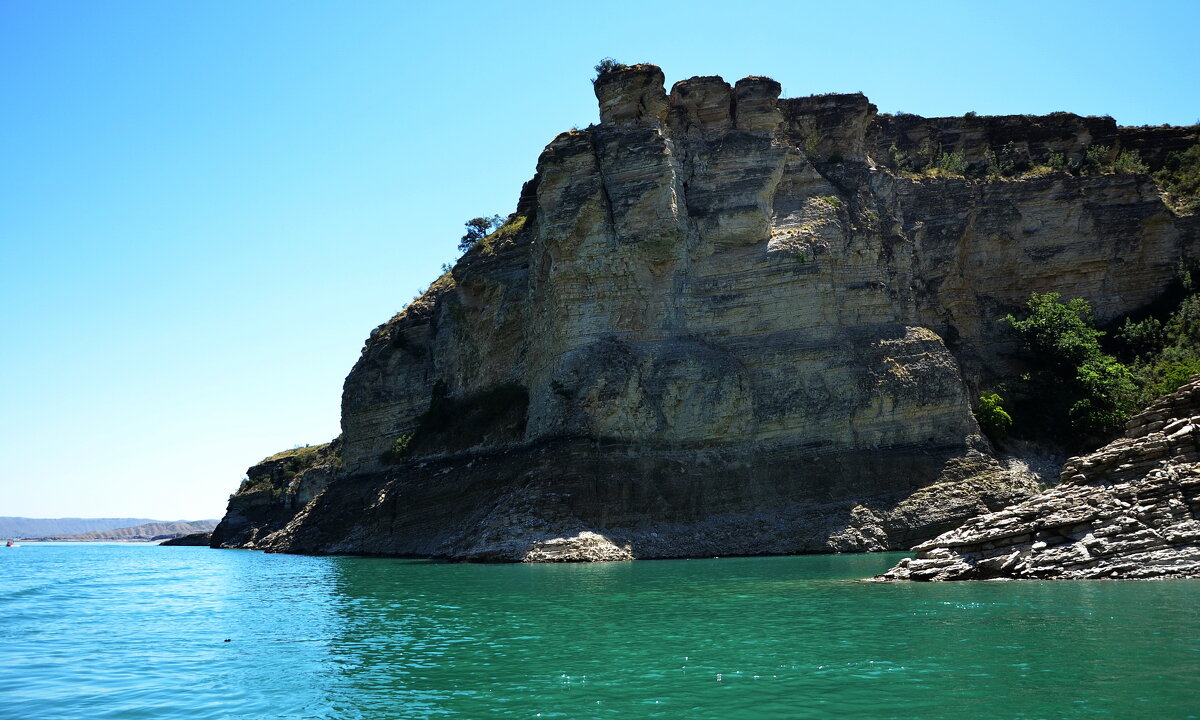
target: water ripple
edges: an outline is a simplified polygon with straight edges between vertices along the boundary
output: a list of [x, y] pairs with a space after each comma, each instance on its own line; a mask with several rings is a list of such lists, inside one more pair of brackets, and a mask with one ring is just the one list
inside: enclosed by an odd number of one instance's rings
[[563, 566], [470, 566], [406, 560], [269, 556], [251, 552], [121, 545], [46, 546], [0, 556], [0, 718], [190, 718], [617, 718], [978, 718], [1198, 717], [1194, 699], [1200, 686], [1200, 583], [1012, 583], [889, 585], [855, 582], [887, 567], [897, 556], [736, 559]]

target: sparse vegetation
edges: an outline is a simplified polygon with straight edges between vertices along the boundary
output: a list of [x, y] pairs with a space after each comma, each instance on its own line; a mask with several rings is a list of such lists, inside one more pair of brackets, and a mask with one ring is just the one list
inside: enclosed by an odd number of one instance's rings
[[1027, 159], [1013, 143], [1009, 142], [997, 149], [989, 148], [984, 154], [984, 164], [983, 173], [989, 177], [1011, 177], [1016, 175], [1028, 168], [1029, 164]]
[[336, 469], [342, 468], [341, 443], [336, 441], [319, 445], [298, 446], [264, 458], [250, 470], [249, 476], [243, 479], [235, 495], [269, 492], [274, 499], [281, 498], [291, 482], [299, 475], [317, 467], [325, 467]]
[[1197, 294], [1191, 270], [1181, 265], [1176, 286], [1171, 294], [1180, 299], [1162, 314], [1145, 317], [1137, 322], [1127, 317], [1114, 334], [1114, 351], [1127, 362], [1138, 386], [1137, 404], [1145, 404], [1156, 398], [1174, 391], [1193, 375], [1200, 373], [1200, 294]]
[[814, 131], [805, 138], [805, 153], [811, 155], [816, 153], [821, 141], [821, 137], [819, 132]]
[[1167, 154], [1163, 168], [1154, 174], [1154, 179], [1164, 193], [1167, 204], [1178, 213], [1195, 213], [1200, 207], [1200, 142], [1182, 153], [1174, 151]]
[[606, 57], [599, 61], [594, 67], [596, 74], [592, 81], [594, 83], [603, 77], [615, 71], [628, 67], [627, 65], [619, 62], [610, 57]]
[[[955, 177], [993, 178], [1038, 177], [1058, 172], [1093, 174], [1116, 173], [1148, 173], [1149, 167], [1135, 150], [1125, 150], [1115, 153], [1110, 146], [1094, 145], [1086, 149], [1082, 161], [1070, 162], [1064, 152], [1049, 152], [1043, 160], [1032, 158], [1029, 150], [1011, 142], [984, 150], [982, 161], [969, 161], [963, 151], [946, 152], [938, 143], [928, 140], [919, 146], [905, 151], [893, 143], [889, 148], [892, 166], [903, 176], [915, 179], [927, 177]], [[1173, 153], [1167, 167], [1155, 174], [1156, 179], [1173, 200], [1173, 208], [1190, 211], [1200, 204], [1200, 148], [1183, 153]]]
[[481, 236], [476, 237], [468, 243], [465, 235], [459, 249], [477, 247], [485, 255], [490, 254], [499, 243], [510, 239], [516, 235], [526, 226], [527, 216], [514, 214], [505, 219], [495, 216], [488, 218], [478, 218], [471, 220], [487, 220], [490, 224], [488, 230]]
[[503, 225], [504, 220], [498, 214], [490, 217], [476, 217], [465, 222], [466, 232], [460, 240], [458, 248], [460, 252], [466, 252], [494, 231]]
[[1148, 166], [1143, 162], [1138, 151], [1134, 150], [1120, 152], [1112, 165], [1112, 171], [1120, 173], [1147, 173], [1149, 170]]
[[1090, 146], [1086, 151], [1082, 167], [1083, 172], [1095, 174], [1106, 173], [1143, 173], [1148, 172], [1148, 168], [1141, 159], [1137, 150], [1122, 151], [1114, 156], [1110, 147], [1101, 145]]
[[392, 445], [381, 457], [381, 462], [387, 465], [393, 465], [402, 463], [408, 459], [412, 451], [411, 447], [413, 436], [411, 433], [398, 437], [394, 440]]
[[1086, 172], [1102, 172], [1104, 168], [1109, 164], [1110, 147], [1101, 145], [1091, 145], [1085, 151], [1082, 169]]
[[934, 163], [931, 168], [931, 173], [937, 176], [963, 177], [968, 169], [968, 165], [962, 152], [956, 152], [948, 153], [942, 152]]

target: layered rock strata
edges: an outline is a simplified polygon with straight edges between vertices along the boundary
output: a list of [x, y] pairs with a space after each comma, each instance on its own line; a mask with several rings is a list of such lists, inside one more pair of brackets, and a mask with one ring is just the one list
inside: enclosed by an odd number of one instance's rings
[[[780, 100], [780, 84], [767, 78], [698, 77], [676, 83], [667, 94], [657, 66], [637, 65], [602, 75], [595, 83], [601, 124], [561, 134], [547, 146], [507, 225], [477, 245], [405, 310], [373, 332], [344, 386], [338, 471], [318, 477], [322, 489], [310, 502], [237, 499], [213, 544], [289, 551], [435, 555], [471, 559], [522, 560], [747, 554], [905, 547], [1036, 491], [1038, 478], [1019, 463], [998, 460], [979, 433], [969, 406], [981, 383], [1018, 367], [998, 318], [1040, 290], [1088, 298], [1102, 321], [1152, 302], [1190, 252], [1198, 230], [1192, 219], [1171, 214], [1148, 175], [1051, 173], [1027, 180], [908, 177], [891, 168], [879, 149], [907, 141], [861, 94]], [[1042, 122], [1086, 145], [1087, 119], [1053, 116]], [[979, 132], [957, 132], [963, 148], [981, 148], [994, 137], [982, 117]], [[953, 123], [934, 123], [941, 146], [950, 151]], [[1062, 149], [1043, 138], [1028, 145], [1031, 156]]]
[[962, 526], [916, 547], [917, 558], [903, 561], [879, 579], [894, 580], [1047, 579], [1079, 579], [1200, 577], [1200, 379], [1199, 375], [1178, 391], [1161, 399], [1129, 421], [1125, 436], [1089, 455], [1073, 458], [1063, 468], [1061, 485], [1009, 508], [973, 519]]
[[330, 480], [341, 473], [340, 442], [336, 441], [329, 444], [284, 451], [266, 458], [248, 469], [241, 486], [230, 498], [226, 514], [211, 533], [210, 544], [214, 547], [236, 547], [257, 548], [259, 540], [281, 529], [328, 485]]

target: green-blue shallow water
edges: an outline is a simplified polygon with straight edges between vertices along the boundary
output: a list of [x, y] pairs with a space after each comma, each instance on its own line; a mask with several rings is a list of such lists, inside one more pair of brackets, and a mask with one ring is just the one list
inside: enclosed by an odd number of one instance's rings
[[785, 557], [546, 566], [451, 565], [409, 560], [305, 557], [155, 546], [30, 544], [0, 551], [0, 717], [25, 720], [135, 718], [706, 718], [1200, 718], [1200, 581], [889, 584], [858, 582], [892, 565], [901, 555]]

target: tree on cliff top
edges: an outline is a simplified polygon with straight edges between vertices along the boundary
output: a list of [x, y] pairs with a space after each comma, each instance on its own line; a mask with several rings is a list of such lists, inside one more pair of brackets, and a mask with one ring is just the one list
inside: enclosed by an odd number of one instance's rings
[[465, 252], [502, 225], [504, 221], [498, 214], [490, 217], [478, 217], [470, 219], [465, 223], [466, 233], [460, 240], [458, 248], [460, 252]]
[[621, 63], [610, 57], [606, 57], [601, 60], [594, 68], [596, 72], [596, 76], [592, 82], [594, 83], [604, 76], [612, 72], [629, 67], [625, 64]]

